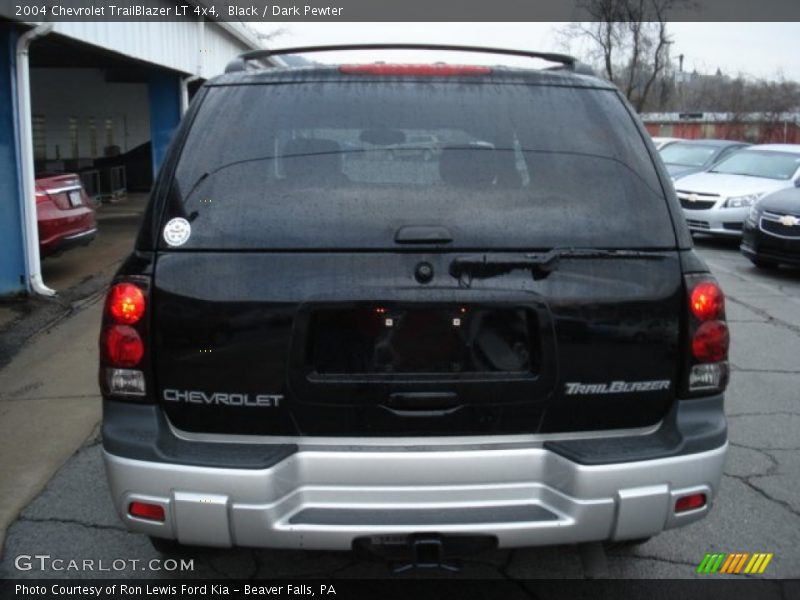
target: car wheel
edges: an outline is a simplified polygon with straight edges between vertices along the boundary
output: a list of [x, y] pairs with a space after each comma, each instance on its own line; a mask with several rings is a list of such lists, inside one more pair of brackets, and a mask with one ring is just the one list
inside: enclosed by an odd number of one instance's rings
[[778, 267], [778, 263], [771, 261], [763, 259], [757, 258], [752, 258], [751, 261], [757, 268], [762, 269], [774, 269]]

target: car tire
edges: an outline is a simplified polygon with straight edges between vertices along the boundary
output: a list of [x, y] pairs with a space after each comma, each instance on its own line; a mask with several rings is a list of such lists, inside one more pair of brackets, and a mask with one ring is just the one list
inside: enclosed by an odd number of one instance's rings
[[778, 263], [771, 261], [759, 258], [750, 258], [751, 262], [759, 269], [774, 269], [778, 267]]

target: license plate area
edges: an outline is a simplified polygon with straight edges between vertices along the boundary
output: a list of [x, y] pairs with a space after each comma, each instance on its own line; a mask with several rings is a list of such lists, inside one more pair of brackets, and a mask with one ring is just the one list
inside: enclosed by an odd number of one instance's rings
[[[549, 402], [558, 373], [553, 320], [547, 305], [535, 293], [502, 291], [502, 300], [497, 291], [424, 289], [374, 290], [352, 289], [334, 299], [311, 299], [302, 305], [294, 320], [288, 377], [291, 400], [298, 414], [307, 409], [312, 415], [315, 406], [360, 407], [368, 412], [350, 409], [335, 414], [349, 426], [377, 431], [391, 429], [394, 425], [382, 421], [403, 418], [391, 411], [407, 411], [409, 401], [448, 414], [449, 431], [473, 430], [475, 420], [489, 419], [485, 411], [496, 411], [500, 405], [522, 405], [535, 412]], [[427, 431], [422, 418], [417, 417], [419, 431]], [[391, 320], [392, 335], [385, 333], [387, 318]], [[462, 319], [458, 326], [452, 323], [457, 317]]]
[[79, 207], [83, 204], [81, 194], [79, 189], [74, 189], [76, 190], [71, 190], [67, 192], [68, 197], [70, 206], [73, 208]]
[[499, 374], [522, 376], [534, 374], [538, 368], [537, 318], [534, 312], [523, 307], [496, 307], [466, 304], [424, 305], [408, 306], [375, 303], [370, 305], [320, 309], [312, 313], [308, 329], [306, 365], [315, 377], [353, 376], [364, 379], [411, 375], [435, 375], [441, 378]]

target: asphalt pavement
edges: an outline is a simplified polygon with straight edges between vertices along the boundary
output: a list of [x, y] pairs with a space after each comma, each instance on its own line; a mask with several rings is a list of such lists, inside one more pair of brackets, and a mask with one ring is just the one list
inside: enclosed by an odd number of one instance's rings
[[131, 194], [119, 201], [99, 207], [97, 211], [98, 235], [92, 244], [43, 260], [42, 270], [45, 283], [59, 292], [56, 297], [8, 301], [1, 305], [3, 317], [0, 321], [0, 484], [0, 550], [6, 528], [29, 502], [40, 493], [46, 483], [94, 430], [100, 417], [101, 404], [95, 371], [100, 302], [108, 283], [123, 259], [129, 252], [148, 197], [142, 194]]
[[[367, 560], [348, 553], [251, 550], [247, 549], [191, 551], [186, 557], [193, 559], [193, 571], [149, 571], [141, 565], [158, 556], [145, 536], [125, 531], [111, 505], [102, 466], [100, 441], [96, 426], [99, 419], [99, 399], [94, 381], [100, 296], [88, 297], [71, 317], [35, 337], [0, 373], [0, 440], [8, 434], [25, 443], [15, 457], [34, 452], [24, 468], [14, 469], [5, 459], [0, 474], [0, 491], [5, 494], [17, 480], [29, 480], [26, 494], [16, 500], [22, 513], [9, 526], [0, 565], [0, 577], [122, 577], [297, 578], [447, 577], [524, 579], [601, 577], [628, 578], [692, 578], [705, 553], [766, 552], [775, 554], [762, 578], [800, 578], [800, 335], [800, 270], [759, 271], [740, 255], [735, 244], [699, 239], [696, 245], [725, 290], [732, 341], [731, 355], [732, 379], [726, 398], [729, 421], [730, 450], [719, 496], [709, 516], [696, 524], [663, 533], [639, 547], [609, 546], [598, 557], [597, 548], [567, 546], [486, 552], [464, 562], [459, 573], [412, 571], [396, 576], [384, 562]], [[19, 555], [46, 554], [58, 559], [127, 560], [123, 569], [107, 571], [20, 570], [14, 563]], [[50, 409], [62, 411], [57, 420], [47, 418]], [[11, 422], [6, 417], [12, 405], [17, 407]], [[79, 416], [70, 421], [70, 412], [79, 410]], [[54, 354], [52, 341], [58, 341], [58, 352]]]

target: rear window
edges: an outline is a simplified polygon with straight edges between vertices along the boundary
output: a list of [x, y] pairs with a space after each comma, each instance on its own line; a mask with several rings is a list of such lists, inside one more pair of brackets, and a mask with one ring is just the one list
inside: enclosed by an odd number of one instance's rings
[[522, 84], [361, 80], [211, 87], [202, 102], [181, 153], [165, 218], [183, 217], [191, 221], [191, 236], [181, 249], [346, 249], [395, 247], [395, 233], [403, 226], [434, 225], [446, 228], [453, 237], [449, 248], [548, 248], [559, 246], [624, 247], [674, 247], [675, 242], [664, 195], [642, 138], [616, 93], [608, 90]]
[[800, 166], [800, 154], [787, 153], [768, 151], [741, 151], [720, 162], [711, 172], [718, 173], [740, 175], [782, 180], [791, 178]]

